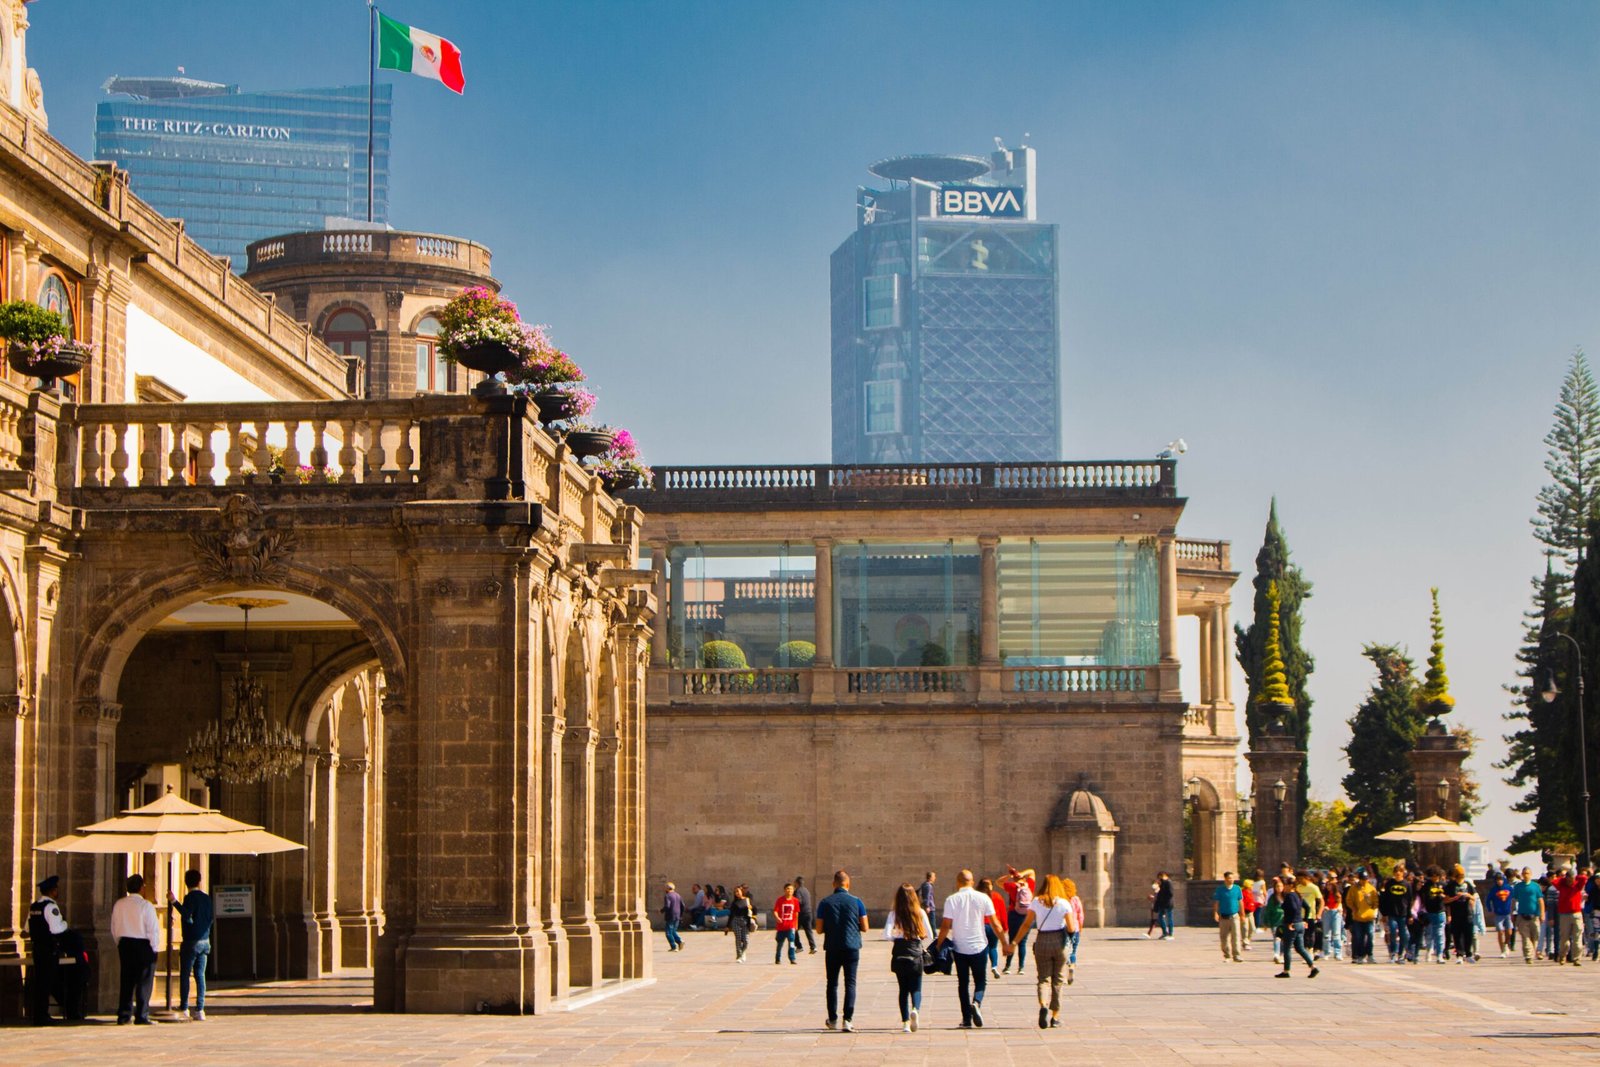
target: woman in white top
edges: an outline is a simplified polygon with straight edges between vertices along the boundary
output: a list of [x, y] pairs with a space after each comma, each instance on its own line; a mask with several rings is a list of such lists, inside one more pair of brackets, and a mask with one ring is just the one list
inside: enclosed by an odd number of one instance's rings
[[910, 1033], [918, 1029], [923, 971], [922, 956], [923, 942], [930, 934], [929, 924], [915, 888], [909, 883], [903, 883], [899, 889], [885, 925], [883, 939], [892, 941], [891, 968], [898, 980], [898, 996], [903, 1032]]
[[1067, 963], [1066, 943], [1070, 935], [1074, 941], [1081, 927], [1081, 914], [1072, 908], [1074, 894], [1069, 895], [1060, 877], [1052, 874], [1045, 879], [1044, 888], [1034, 897], [1013, 941], [1020, 940], [1032, 926], [1038, 931], [1034, 949], [1037, 980], [1037, 993], [1040, 1005], [1038, 1023], [1041, 1029], [1059, 1027], [1063, 973]]

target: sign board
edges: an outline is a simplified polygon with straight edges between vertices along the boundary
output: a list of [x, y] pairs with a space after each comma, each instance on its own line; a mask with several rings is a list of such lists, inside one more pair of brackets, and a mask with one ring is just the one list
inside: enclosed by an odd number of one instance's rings
[[1001, 218], [1026, 218], [1022, 190], [1016, 188], [969, 185], [945, 185], [929, 191], [931, 217]]
[[254, 889], [253, 885], [215, 886], [213, 899], [216, 918], [234, 918], [253, 917], [254, 913], [253, 903]]

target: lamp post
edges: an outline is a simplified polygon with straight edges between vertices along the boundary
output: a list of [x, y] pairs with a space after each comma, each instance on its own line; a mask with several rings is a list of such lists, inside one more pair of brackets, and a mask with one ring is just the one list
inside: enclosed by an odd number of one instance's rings
[[[1577, 665], [1577, 707], [1579, 723], [1579, 752], [1584, 831], [1584, 864], [1594, 861], [1590, 829], [1590, 796], [1586, 762], [1587, 738], [1584, 715], [1584, 683], [1582, 649], [1576, 639], [1569, 634], [1558, 631], [1541, 640], [1541, 646], [1554, 638], [1561, 638], [1572, 645]], [[1559, 693], [1552, 672], [1547, 678], [1547, 687], [1539, 694], [1546, 703], [1552, 703]]]
[[1434, 788], [1437, 802], [1437, 816], [1444, 819], [1451, 787], [1448, 779], [1441, 778]]

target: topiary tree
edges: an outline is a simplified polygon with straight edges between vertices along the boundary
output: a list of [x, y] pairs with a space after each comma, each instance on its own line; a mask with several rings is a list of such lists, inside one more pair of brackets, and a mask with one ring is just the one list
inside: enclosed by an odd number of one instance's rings
[[1442, 620], [1438, 603], [1438, 590], [1435, 586], [1431, 591], [1433, 604], [1431, 616], [1432, 641], [1428, 658], [1428, 667], [1422, 684], [1415, 697], [1418, 709], [1434, 715], [1445, 714], [1454, 707], [1455, 699], [1449, 692], [1449, 683], [1445, 668]]
[[707, 669], [740, 669], [748, 666], [745, 654], [737, 644], [726, 640], [714, 640], [703, 644], [701, 651], [702, 666]]
[[779, 667], [809, 668], [813, 665], [816, 654], [816, 645], [812, 642], [801, 640], [792, 640], [779, 645], [776, 651], [776, 662]]
[[1256, 698], [1257, 704], [1292, 706], [1292, 700], [1288, 685], [1281, 649], [1280, 630], [1280, 598], [1276, 581], [1271, 581], [1268, 586], [1267, 601], [1269, 606], [1268, 625], [1262, 659], [1262, 687]]

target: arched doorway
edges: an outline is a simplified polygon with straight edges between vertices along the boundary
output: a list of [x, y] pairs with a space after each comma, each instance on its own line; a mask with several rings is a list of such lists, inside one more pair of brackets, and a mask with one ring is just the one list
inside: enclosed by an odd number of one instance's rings
[[1198, 776], [1191, 776], [1185, 783], [1184, 825], [1185, 829], [1185, 862], [1186, 874], [1191, 881], [1212, 881], [1220, 879], [1219, 859], [1221, 852], [1222, 806], [1220, 793], [1211, 782]]

